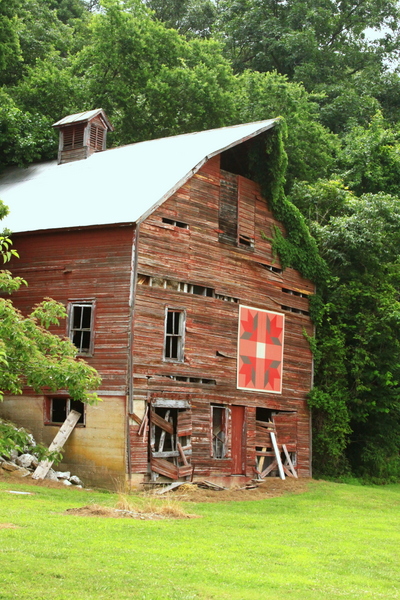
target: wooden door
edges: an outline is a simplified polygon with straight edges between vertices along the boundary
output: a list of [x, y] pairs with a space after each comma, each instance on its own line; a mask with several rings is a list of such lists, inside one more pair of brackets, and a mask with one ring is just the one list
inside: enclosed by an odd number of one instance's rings
[[232, 463], [232, 468], [231, 475], [240, 475], [245, 474], [246, 460], [246, 450], [245, 427], [245, 406], [237, 406], [233, 405], [231, 408], [231, 419], [232, 441], [231, 445]]

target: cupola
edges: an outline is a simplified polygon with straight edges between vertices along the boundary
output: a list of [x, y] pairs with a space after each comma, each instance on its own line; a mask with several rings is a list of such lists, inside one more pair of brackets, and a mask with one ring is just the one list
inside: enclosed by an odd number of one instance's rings
[[95, 152], [99, 152], [106, 149], [106, 139], [107, 131], [113, 131], [113, 128], [102, 108], [79, 113], [67, 116], [52, 125], [53, 127], [58, 128], [60, 133], [59, 139], [58, 164], [62, 164], [87, 158]]

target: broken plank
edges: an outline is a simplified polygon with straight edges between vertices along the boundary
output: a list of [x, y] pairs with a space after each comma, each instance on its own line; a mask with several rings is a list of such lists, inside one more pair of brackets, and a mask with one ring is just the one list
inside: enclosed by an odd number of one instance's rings
[[182, 460], [185, 466], [188, 466], [189, 464], [188, 462], [185, 454], [180, 443], [178, 441], [177, 446], [178, 450]]
[[146, 406], [146, 410], [142, 421], [138, 431], [138, 435], [140, 436], [145, 428], [147, 423], [148, 417], [148, 406]]
[[189, 484], [185, 481], [186, 482], [174, 482], [168, 485], [161, 490], [154, 492], [158, 495], [162, 495], [163, 494], [179, 487], [182, 485], [187, 485]]
[[[49, 447], [50, 452], [61, 450], [72, 432], [81, 415], [82, 414], [72, 409]], [[54, 461], [46, 459], [40, 462], [32, 476], [33, 479], [44, 479], [51, 467]]]
[[276, 459], [261, 473], [261, 477], [264, 478], [272, 471], [277, 468], [277, 463]]
[[173, 434], [173, 426], [170, 422], [159, 415], [152, 411], [151, 416], [151, 420], [153, 424], [159, 427], [164, 431], [170, 434]]
[[293, 477], [298, 478], [297, 473], [292, 462], [289, 454], [287, 450], [287, 448], [285, 444], [282, 445], [282, 446], [286, 459], [286, 460], [293, 475]]
[[172, 463], [164, 459], [160, 458], [156, 458], [152, 457], [151, 460], [151, 467], [152, 471], [159, 474], [175, 480], [178, 479], [178, 468]]
[[281, 458], [276, 439], [275, 433], [271, 431], [270, 434], [272, 444], [275, 454], [279, 472], [280, 476], [282, 480], [285, 480], [285, 476], [282, 463]]

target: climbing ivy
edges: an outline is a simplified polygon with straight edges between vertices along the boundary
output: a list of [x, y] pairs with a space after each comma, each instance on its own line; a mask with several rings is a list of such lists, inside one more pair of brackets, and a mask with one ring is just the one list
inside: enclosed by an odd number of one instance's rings
[[[287, 199], [285, 192], [285, 177], [288, 161], [284, 145], [287, 134], [286, 121], [281, 116], [273, 129], [267, 132], [266, 136], [259, 136], [255, 143], [255, 150], [251, 155], [251, 169], [253, 176], [260, 185], [263, 196], [267, 199], [269, 207], [277, 220], [283, 224], [286, 230], [286, 235], [283, 235], [279, 228], [275, 226], [272, 242], [272, 250], [279, 258], [283, 269], [291, 267], [299, 271], [304, 277], [313, 281], [318, 285], [323, 285], [327, 280], [329, 273], [326, 263], [320, 255], [315, 239], [311, 235], [305, 219], [299, 209]], [[267, 156], [267, 167], [265, 167], [265, 160]]]
[[[351, 431], [348, 406], [349, 397], [345, 366], [346, 352], [346, 342], [345, 337], [332, 316], [336, 309], [326, 301], [326, 290], [335, 285], [337, 279], [333, 276], [327, 263], [321, 255], [317, 242], [311, 234], [305, 218], [297, 206], [285, 196], [285, 174], [287, 166], [287, 157], [284, 145], [287, 133], [285, 120], [281, 117], [276, 126], [264, 136], [260, 136], [256, 142], [256, 149], [251, 158], [252, 176], [256, 178], [275, 218], [285, 226], [285, 234], [276, 226], [271, 240], [273, 252], [278, 256], [283, 269], [290, 267], [300, 272], [302, 276], [314, 282], [317, 287], [317, 292], [310, 300], [310, 313], [319, 333], [318, 341], [305, 333], [314, 356], [318, 384], [313, 388], [308, 397], [308, 403], [313, 415], [313, 459], [317, 474], [334, 476], [348, 472], [349, 468], [345, 453]], [[265, 154], [267, 158], [267, 167], [265, 168]]]

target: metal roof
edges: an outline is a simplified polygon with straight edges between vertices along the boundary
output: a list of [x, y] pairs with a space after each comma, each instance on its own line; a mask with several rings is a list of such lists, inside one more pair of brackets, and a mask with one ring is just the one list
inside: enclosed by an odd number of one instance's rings
[[102, 108], [89, 111], [87, 111], [70, 115], [67, 116], [53, 124], [52, 127], [61, 127], [61, 126], [73, 124], [73, 123], [86, 122], [92, 119], [98, 115], [101, 114], [110, 130], [114, 130], [110, 123]]
[[86, 159], [61, 165], [55, 161], [32, 165], [25, 169], [14, 168], [4, 173], [0, 180], [0, 197], [10, 209], [10, 213], [0, 224], [14, 232], [19, 232], [137, 222], [142, 220], [179, 188], [212, 156], [264, 132], [274, 126], [276, 119], [269, 120], [137, 143], [97, 153]]

